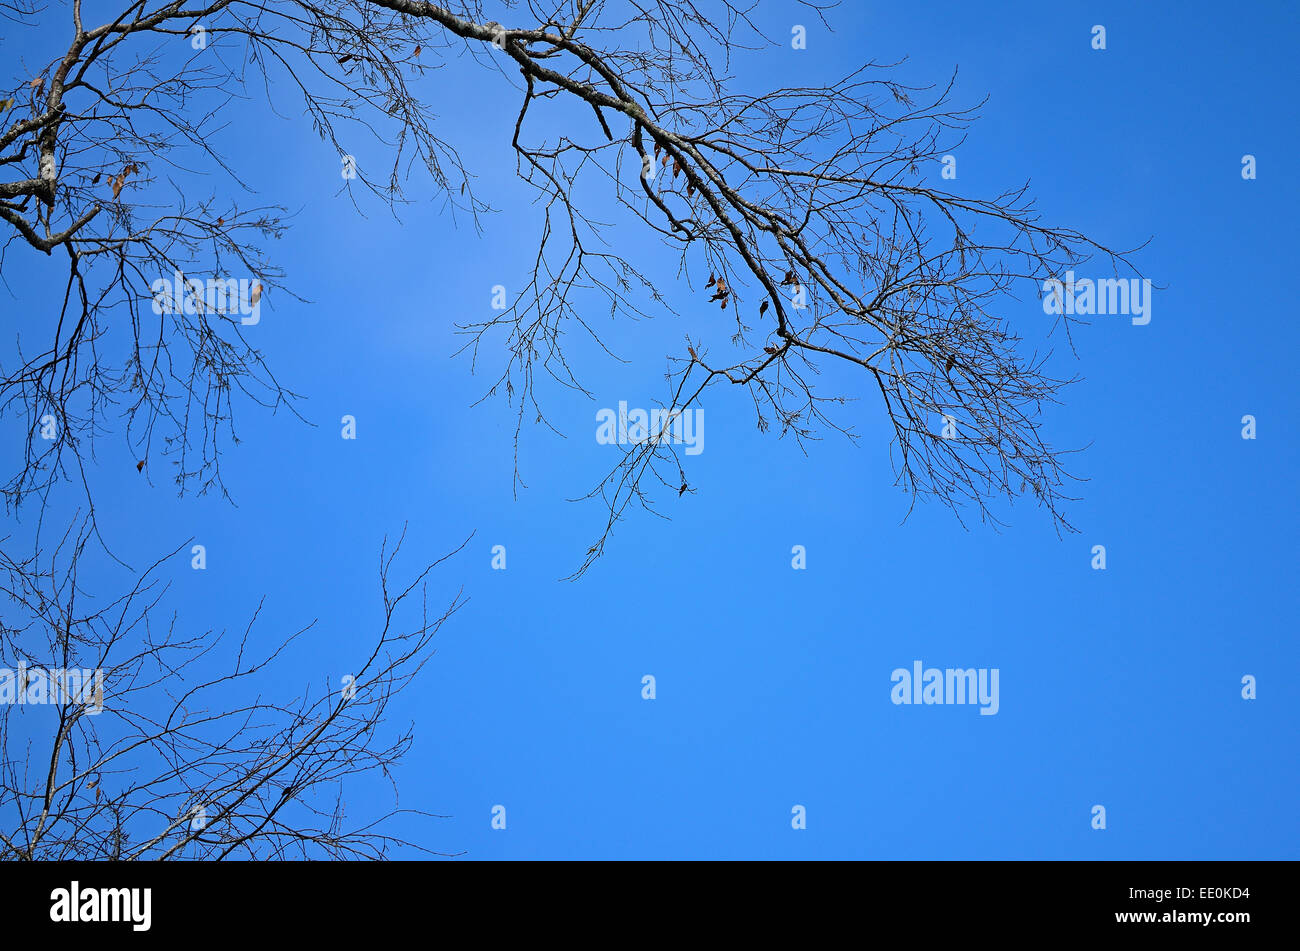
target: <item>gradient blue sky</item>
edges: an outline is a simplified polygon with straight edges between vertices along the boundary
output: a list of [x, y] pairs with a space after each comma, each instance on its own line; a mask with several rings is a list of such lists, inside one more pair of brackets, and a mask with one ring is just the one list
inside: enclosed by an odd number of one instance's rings
[[[879, 406], [863, 388], [848, 414], [864, 437], [858, 448], [833, 435], [808, 449], [759, 431], [742, 395], [708, 396], [704, 453], [685, 462], [695, 494], [661, 499], [670, 522], [639, 514], [619, 526], [605, 558], [577, 583], [563, 582], [604, 522], [598, 504], [565, 502], [593, 486], [618, 450], [594, 443], [596, 409], [662, 399], [664, 357], [717, 313], [673, 277], [672, 262], [640, 229], [619, 227], [619, 248], [653, 264], [679, 316], [603, 328], [625, 365], [579, 347], [581, 376], [596, 400], [548, 390], [550, 417], [568, 438], [525, 426], [520, 453], [526, 490], [511, 494], [513, 411], [498, 399], [470, 408], [495, 378], [496, 353], [472, 376], [452, 324], [482, 318], [495, 283], [514, 289], [526, 276], [539, 219], [507, 148], [518, 96], [501, 76], [455, 61], [428, 83], [450, 138], [498, 208], [482, 236], [452, 223], [418, 180], [399, 222], [377, 205], [361, 217], [339, 192], [338, 159], [298, 117], [276, 118], [255, 102], [236, 106], [226, 153], [266, 198], [299, 211], [274, 253], [310, 306], [271, 296], [254, 339], [317, 427], [248, 410], [225, 467], [238, 507], [213, 498], [176, 500], [165, 478], [140, 479], [120, 441], [101, 446], [102, 526], [135, 564], [193, 535], [209, 549], [205, 573], [176, 558], [173, 593], [186, 624], [239, 627], [266, 593], [261, 629], [267, 639], [319, 616], [314, 643], [294, 655], [299, 682], [337, 680], [380, 618], [375, 563], [381, 538], [410, 524], [404, 565], [412, 569], [477, 534], [436, 576], [443, 601], [462, 583], [471, 602], [440, 634], [438, 654], [393, 716], [415, 722], [417, 744], [399, 774], [403, 805], [449, 815], [396, 830], [469, 858], [1300, 858], [1296, 616], [1297, 331], [1287, 263], [1297, 207], [1297, 6], [1287, 2], [848, 3], [831, 14], [832, 33], [790, 2], [762, 2], [760, 17], [778, 36], [806, 23], [809, 50], [767, 49], [737, 63], [737, 83], [748, 89], [829, 81], [867, 61], [907, 58], [903, 78], [940, 83], [958, 66], [957, 101], [990, 100], [958, 156], [957, 190], [981, 198], [1029, 180], [1045, 219], [1123, 247], [1154, 238], [1138, 263], [1159, 285], [1149, 326], [1103, 316], [1077, 334], [1078, 360], [1058, 347], [1055, 368], [1086, 377], [1047, 418], [1054, 443], [1091, 446], [1072, 466], [1086, 481], [1071, 514], [1082, 534], [1059, 538], [1032, 504], [1017, 505], [1000, 534], [930, 505], [912, 513], [894, 484]], [[1000, 668], [1001, 712], [981, 717], [974, 706], [893, 706], [889, 673], [919, 658], [928, 666]], [[8, 313], [41, 307], [40, 268], [6, 276]], [[1029, 341], [1041, 342], [1047, 321], [1031, 288], [1007, 310]], [[387, 805], [374, 787], [357, 787], [354, 809]], [[341, 415], [357, 416], [359, 439], [339, 439]], [[383, 162], [379, 145], [357, 141], [360, 162]], [[1259, 180], [1241, 179], [1244, 153], [1258, 156]], [[1108, 50], [1090, 49], [1092, 25], [1107, 26]], [[1108, 570], [1090, 569], [1092, 545], [1107, 546]], [[1259, 699], [1240, 698], [1242, 675], [1258, 677]], [[808, 570], [790, 569], [793, 544], [807, 546]], [[490, 548], [506, 545], [508, 570], [492, 571]], [[808, 829], [791, 830], [791, 805], [807, 807]], [[1258, 439], [1240, 438], [1242, 415], [1258, 417]], [[505, 832], [488, 825], [495, 803], [509, 810]], [[657, 677], [658, 699], [641, 700], [642, 675]], [[1090, 828], [1091, 806], [1107, 808], [1107, 830]]]

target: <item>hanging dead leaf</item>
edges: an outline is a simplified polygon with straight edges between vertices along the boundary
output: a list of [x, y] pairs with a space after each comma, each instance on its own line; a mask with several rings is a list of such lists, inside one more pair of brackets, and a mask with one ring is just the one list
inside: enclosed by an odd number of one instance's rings
[[661, 160], [661, 166], [666, 167], [671, 157], [668, 153], [664, 153]]
[[145, 466], [146, 462], [145, 460], [142, 460], [137, 463], [136, 468], [138, 473], [142, 471]]
[[224, 226], [224, 217], [219, 217], [216, 223], [218, 228]]
[[250, 305], [256, 305], [259, 301], [263, 291], [263, 286], [258, 282], [253, 284], [252, 288], [250, 290], [249, 299]]
[[695, 187], [693, 182], [688, 182], [686, 190], [689, 197], [694, 194]]
[[654, 158], [658, 159], [660, 155], [662, 146], [658, 141], [655, 141], [653, 149]]
[[413, 56], [418, 58], [422, 51], [422, 45], [417, 45], [413, 52]]
[[688, 346], [688, 351], [693, 361], [699, 359], [693, 347]]
[[0, 100], [0, 113], [6, 112], [14, 106], [15, 100], [11, 98]]
[[727, 296], [729, 295], [724, 294], [721, 301], [720, 305], [720, 309], [726, 310], [727, 302]]
[[764, 348], [765, 352], [769, 354], [774, 354], [778, 352], [778, 348], [774, 346], [769, 345]]
[[768, 308], [770, 303], [768, 300], [764, 300], [760, 305], [759, 311], [759, 315], [761, 318]]
[[673, 171], [672, 176], [675, 180], [681, 170], [681, 166], [678, 160], [674, 159], [673, 164]]
[[119, 175], [113, 179], [112, 184], [113, 198], [118, 198], [123, 187], [125, 180], [123, 176]]
[[39, 91], [43, 85], [45, 77], [41, 76], [30, 81], [29, 86], [31, 89]]
[[708, 279], [707, 286], [712, 286], [716, 283], [716, 278], [715, 274], [711, 272], [711, 273]]
[[102, 176], [102, 172], [96, 173], [91, 182], [92, 185], [97, 185], [100, 181]]
[[688, 490], [688, 486], [684, 481], [679, 490], [679, 498]]
[[727, 290], [727, 286], [724, 277], [719, 277], [716, 283], [718, 291], [725, 293]]

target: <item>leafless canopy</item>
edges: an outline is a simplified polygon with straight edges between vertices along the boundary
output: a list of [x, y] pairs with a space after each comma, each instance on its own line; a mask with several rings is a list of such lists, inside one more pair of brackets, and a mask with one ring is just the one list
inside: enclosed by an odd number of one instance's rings
[[[468, 0], [440, 5], [409, 0], [120, 0], [116, 5], [0, 0], [8, 50], [21, 49], [0, 98], [0, 266], [8, 271], [34, 252], [62, 260], [67, 271], [47, 313], [12, 330], [12, 344], [0, 352], [0, 417], [25, 432], [19, 463], [0, 477], [8, 511], [69, 482], [89, 508], [59, 550], [80, 553], [95, 530], [93, 441], [112, 433], [156, 474], [170, 461], [177, 490], [227, 493], [219, 460], [236, 436], [237, 406], [296, 411], [297, 397], [273, 372], [237, 316], [208, 306], [157, 314], [151, 287], [160, 277], [251, 274], [269, 306], [292, 295], [264, 246], [287, 229], [285, 209], [260, 203], [219, 145], [247, 102], [288, 116], [302, 111], [336, 157], [360, 134], [388, 143], [393, 164], [380, 172], [358, 166], [354, 186], [397, 208], [413, 171], [440, 191], [449, 215], [475, 223], [489, 211], [424, 90], [445, 75], [453, 88], [473, 62], [518, 90], [511, 142], [520, 176], [538, 191], [540, 236], [532, 273], [509, 308], [461, 328], [474, 362], [498, 363], [488, 392], [504, 394], [524, 419], [547, 421], [538, 384], [548, 381], [586, 393], [563, 345], [583, 331], [605, 348], [591, 315], [631, 319], [688, 302], [721, 307], [731, 339], [707, 345], [695, 330], [672, 356], [663, 406], [672, 413], [723, 390], [744, 391], [758, 428], [809, 440], [830, 429], [856, 437], [837, 406], [866, 396], [887, 422], [896, 477], [903, 491], [996, 522], [998, 501], [1029, 495], [1066, 531], [1069, 475], [1042, 430], [1042, 411], [1068, 381], [1050, 375], [1047, 353], [1029, 352], [1004, 308], [1014, 293], [1098, 257], [1107, 269], [1130, 268], [1127, 257], [1069, 229], [1044, 226], [1022, 187], [991, 197], [965, 197], [937, 184], [940, 159], [959, 146], [977, 108], [954, 105], [953, 85], [906, 86], [899, 63], [870, 62], [833, 85], [744, 90], [729, 75], [738, 56], [789, 42], [761, 32], [754, 4], [729, 0]], [[120, 748], [76, 717], [60, 723], [48, 777], [34, 787], [9, 758], [7, 787], [25, 818], [7, 845], [16, 855], [58, 854], [90, 835], [104, 855], [176, 849], [176, 825], [155, 842], [106, 821], [84, 793]], [[69, 607], [75, 576], [37, 558], [6, 557], [10, 596], [30, 611], [30, 621], [4, 628], [11, 652], [21, 633], [100, 652], [143, 623], [146, 581], [121, 599], [118, 619]], [[602, 499], [609, 517], [574, 574], [592, 565], [627, 508], [690, 489], [672, 442], [652, 437], [629, 448], [586, 497]], [[156, 819], [178, 820], [191, 797], [259, 804], [270, 827], [277, 816], [265, 793], [301, 789], [296, 774], [248, 787], [185, 728], [174, 752], [159, 740], [150, 750], [202, 779], [158, 802]], [[681, 276], [678, 288], [664, 289], [609, 241], [609, 228], [637, 227], [663, 241]], [[301, 708], [240, 707], [234, 721], [253, 723], [266, 712], [291, 719], [286, 742], [323, 742], [321, 697]], [[173, 668], [148, 651], [123, 662], [120, 685], [149, 685]], [[221, 855], [251, 829], [234, 812], [217, 839], [185, 838], [183, 847]], [[243, 747], [245, 765], [261, 776], [287, 748]], [[211, 651], [207, 640], [150, 640], [167, 651]], [[816, 385], [829, 369], [864, 386]], [[193, 198], [198, 175], [212, 176], [212, 194]], [[232, 678], [258, 669], [240, 653]], [[343, 750], [365, 735], [341, 726]], [[130, 837], [131, 846], [110, 843], [105, 828]], [[806, 18], [818, 23], [827, 11], [808, 2]], [[415, 644], [440, 622], [423, 621]]]
[[349, 813], [342, 780], [376, 773], [386, 778], [413, 742], [410, 727], [393, 735], [382, 729], [391, 699], [412, 681], [431, 655], [431, 641], [463, 599], [431, 614], [424, 583], [435, 562], [400, 590], [389, 586], [390, 570], [402, 542], [380, 552], [381, 614], [358, 667], [317, 691], [302, 691], [305, 678], [284, 660], [293, 643], [312, 634], [314, 622], [266, 649], [257, 647], [256, 614], [237, 638], [212, 630], [186, 632], [165, 606], [164, 558], [141, 572], [128, 591], [113, 599], [97, 600], [80, 584], [79, 573], [93, 533], [86, 520], [47, 551], [18, 563], [0, 555], [0, 586], [8, 605], [0, 632], [0, 664], [20, 676], [0, 685], [0, 819], [0, 858], [28, 860], [130, 860], [258, 858], [383, 858], [394, 845], [423, 848], [386, 832], [384, 822], [400, 813], [428, 814], [416, 808], [357, 818]]
[[[599, 293], [612, 313], [632, 316], [706, 290], [734, 322], [733, 348], [717, 355], [683, 344], [665, 406], [685, 407], [717, 383], [744, 388], [759, 424], [804, 438], [840, 425], [832, 409], [857, 393], [819, 391], [814, 378], [834, 360], [856, 368], [891, 425], [897, 480], [912, 495], [991, 516], [990, 499], [1030, 494], [1065, 528], [1062, 457], [1040, 432], [1040, 411], [1067, 382], [1049, 375], [1045, 354], [1027, 353], [1002, 310], [1017, 281], [1043, 281], [1099, 253], [1114, 267], [1127, 260], [1073, 230], [1043, 226], [1021, 188], [990, 198], [967, 198], [934, 186], [939, 159], [957, 146], [974, 112], [951, 105], [951, 85], [920, 90], [900, 83], [895, 65], [870, 63], [835, 85], [741, 93], [725, 74], [737, 52], [772, 43], [751, 20], [754, 5], [667, 0], [435, 5], [407, 0], [217, 2], [188, 7], [179, 2], [124, 2], [120, 16], [89, 22], [79, 1], [64, 11], [67, 48], [51, 61], [23, 64], [0, 137], [0, 217], [12, 228], [10, 242], [68, 258], [68, 276], [56, 328], [5, 361], [0, 407], [27, 415], [26, 462], [5, 486], [11, 504], [61, 472], [67, 451], [124, 416], [133, 447], [170, 456], [180, 488], [220, 486], [219, 448], [234, 435], [235, 394], [273, 408], [294, 402], [228, 314], [142, 316], [152, 279], [175, 272], [248, 272], [260, 278], [270, 299], [287, 291], [258, 242], [285, 227], [280, 209], [242, 206], [235, 198], [187, 199], [170, 177], [203, 166], [243, 182], [215, 145], [234, 108], [224, 98], [297, 99], [323, 138], [342, 155], [357, 126], [392, 143], [393, 165], [385, 176], [358, 169], [358, 183], [395, 203], [414, 161], [443, 189], [452, 214], [485, 213], [456, 150], [438, 134], [435, 110], [413, 92], [414, 81], [469, 53], [520, 90], [513, 140], [521, 175], [542, 193], [544, 216], [534, 274], [511, 308], [467, 329], [476, 353], [490, 334], [506, 356], [498, 384], [530, 416], [545, 418], [536, 398], [539, 374], [582, 389], [560, 346], [576, 327], [597, 333], [580, 311]], [[662, 296], [634, 264], [617, 253], [576, 193], [590, 178], [630, 216], [681, 256], [681, 293]], [[608, 502], [611, 526], [631, 501], [650, 504], [643, 486], [686, 484], [668, 443], [653, 439], [629, 452], [594, 491]], [[557, 133], [546, 111], [581, 102], [591, 120]], [[14, 23], [34, 23], [45, 15], [24, 1], [6, 6]], [[58, 439], [36, 441], [39, 421], [49, 413], [59, 421]], [[131, 339], [115, 340], [106, 315], [117, 307]], [[956, 419], [956, 438], [939, 435], [943, 416]]]

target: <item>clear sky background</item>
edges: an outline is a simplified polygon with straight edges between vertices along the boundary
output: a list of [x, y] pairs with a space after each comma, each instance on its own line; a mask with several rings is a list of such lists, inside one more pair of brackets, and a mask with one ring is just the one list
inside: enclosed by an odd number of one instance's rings
[[[459, 59], [426, 80], [443, 125], [497, 208], [482, 234], [453, 223], [418, 179], [399, 221], [373, 202], [359, 214], [341, 193], [338, 159], [293, 110], [234, 104], [225, 152], [265, 198], [298, 212], [273, 254], [310, 305], [270, 294], [253, 338], [315, 426], [245, 408], [240, 446], [223, 461], [237, 506], [212, 498], [177, 500], [164, 470], [139, 477], [120, 440], [100, 444], [101, 526], [134, 565], [193, 536], [209, 550], [206, 572], [174, 559], [173, 601], [186, 625], [239, 628], [266, 594], [259, 629], [268, 641], [319, 617], [313, 641], [294, 653], [285, 690], [337, 680], [378, 628], [377, 552], [383, 536], [410, 525], [403, 565], [411, 571], [475, 534], [465, 551], [438, 570], [433, 595], [445, 602], [462, 583], [471, 602], [440, 633], [438, 654], [393, 710], [394, 726], [414, 721], [417, 743], [398, 775], [403, 805], [448, 816], [394, 827], [431, 848], [481, 858], [1300, 858], [1299, 687], [1293, 577], [1297, 566], [1297, 316], [1293, 299], [1298, 13], [1292, 2], [845, 3], [825, 28], [791, 2], [759, 5], [774, 36], [807, 25], [807, 51], [780, 46], [743, 56], [734, 70], [740, 89], [828, 82], [862, 64], [906, 58], [903, 79], [940, 84], [958, 66], [957, 102], [989, 101], [958, 156], [957, 192], [985, 198], [1029, 180], [1045, 219], [1123, 248], [1154, 239], [1136, 261], [1158, 285], [1149, 326], [1103, 316], [1076, 334], [1077, 360], [1056, 340], [1055, 370], [1086, 377], [1047, 418], [1054, 444], [1090, 447], [1073, 461], [1083, 498], [1069, 512], [1082, 533], [1060, 539], [1032, 503], [1015, 506], [1001, 534], [932, 505], [914, 510], [894, 485], [880, 405], [847, 376], [859, 447], [834, 434], [808, 448], [758, 432], [746, 397], [718, 390], [705, 401], [705, 452], [685, 459], [694, 494], [660, 499], [671, 522], [637, 514], [618, 527], [603, 559], [579, 582], [563, 582], [604, 524], [600, 504], [566, 502], [596, 484], [620, 450], [594, 442], [600, 407], [658, 405], [666, 356], [719, 314], [675, 276], [672, 258], [635, 225], [619, 225], [615, 241], [654, 272], [678, 315], [602, 327], [623, 365], [574, 342], [580, 376], [596, 399], [547, 390], [549, 416], [568, 438], [525, 425], [519, 452], [525, 490], [512, 494], [513, 410], [498, 398], [475, 406], [501, 365], [491, 350], [474, 376], [453, 326], [486, 316], [493, 284], [515, 289], [527, 276], [540, 217], [515, 175], [509, 139], [519, 97], [506, 78]], [[975, 706], [894, 706], [889, 674], [919, 659], [927, 666], [999, 668], [1000, 712], [982, 717]], [[20, 318], [48, 302], [38, 261], [22, 274], [7, 266], [1, 309]], [[1043, 345], [1049, 321], [1031, 287], [1006, 312], [1030, 344]], [[391, 803], [382, 785], [358, 784], [347, 797], [358, 815]], [[358, 161], [383, 165], [382, 146], [357, 140]], [[340, 439], [341, 415], [357, 417], [358, 439]], [[1106, 26], [1108, 49], [1090, 49], [1092, 25]], [[505, 545], [508, 569], [491, 570], [491, 546]], [[1258, 418], [1258, 439], [1241, 439], [1242, 415]], [[1257, 156], [1258, 180], [1242, 180], [1241, 158]], [[1241, 698], [1241, 677], [1258, 678], [1258, 700]], [[791, 570], [794, 544], [807, 546], [807, 570]], [[641, 699], [642, 675], [657, 678], [657, 700]], [[495, 804], [507, 807], [507, 830], [489, 827]], [[807, 807], [807, 830], [791, 829], [793, 805]], [[1090, 567], [1095, 544], [1107, 546], [1107, 570]], [[1107, 829], [1090, 827], [1093, 805], [1106, 806]], [[195, 180], [195, 196], [227, 185]]]

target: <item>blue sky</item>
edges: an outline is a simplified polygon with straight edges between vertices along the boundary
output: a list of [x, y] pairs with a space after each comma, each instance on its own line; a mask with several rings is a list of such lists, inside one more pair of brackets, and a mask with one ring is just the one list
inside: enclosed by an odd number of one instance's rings
[[[449, 816], [396, 827], [431, 848], [479, 859], [570, 858], [1300, 858], [1297, 660], [1292, 592], [1297, 532], [1294, 355], [1300, 343], [1287, 283], [1295, 201], [1297, 12], [1293, 4], [1125, 3], [850, 3], [831, 14], [832, 33], [789, 2], [763, 2], [762, 18], [779, 35], [806, 23], [809, 50], [763, 49], [737, 62], [737, 83], [748, 89], [829, 81], [869, 60], [907, 59], [903, 79], [941, 83], [958, 66], [957, 101], [990, 100], [958, 155], [957, 191], [984, 198], [1028, 180], [1045, 219], [1122, 247], [1153, 239], [1137, 262], [1158, 285], [1149, 326], [1103, 316], [1076, 334], [1077, 360], [1058, 344], [1054, 367], [1085, 378], [1047, 418], [1054, 443], [1089, 447], [1072, 466], [1086, 481], [1069, 515], [1082, 533], [1060, 538], [1033, 505], [1016, 505], [1004, 530], [960, 526], [945, 508], [909, 505], [894, 485], [882, 415], [866, 388], [847, 414], [864, 437], [857, 448], [832, 433], [807, 449], [757, 430], [745, 398], [725, 392], [707, 397], [705, 452], [685, 460], [694, 495], [661, 498], [671, 522], [637, 514], [619, 526], [604, 558], [578, 582], [563, 582], [604, 523], [599, 505], [567, 502], [596, 483], [619, 450], [594, 441], [598, 408], [659, 401], [666, 355], [716, 313], [673, 277], [672, 261], [641, 230], [621, 223], [618, 244], [653, 265], [678, 315], [602, 327], [624, 364], [574, 343], [592, 400], [550, 389], [546, 409], [567, 438], [525, 425], [519, 453], [526, 489], [512, 493], [513, 412], [502, 399], [475, 404], [494, 379], [494, 353], [473, 376], [453, 326], [485, 315], [493, 284], [514, 288], [526, 277], [540, 219], [507, 149], [517, 96], [501, 77], [456, 60], [429, 82], [443, 125], [497, 208], [481, 235], [451, 222], [418, 179], [400, 216], [338, 196], [338, 159], [301, 121], [238, 103], [226, 155], [249, 172], [261, 196], [298, 211], [274, 255], [309, 306], [271, 295], [255, 339], [314, 424], [245, 409], [239, 447], [223, 461], [236, 500], [174, 498], [167, 480], [138, 478], [126, 448], [110, 439], [99, 450], [102, 527], [134, 565], [192, 536], [208, 547], [206, 572], [175, 559], [174, 602], [186, 624], [239, 628], [265, 593], [261, 630], [268, 639], [319, 617], [315, 640], [292, 658], [302, 683], [336, 679], [376, 627], [378, 544], [409, 523], [405, 565], [412, 569], [475, 536], [435, 577], [443, 601], [462, 583], [471, 601], [440, 634], [438, 654], [393, 714], [415, 723], [417, 743], [398, 776], [403, 805]], [[927, 666], [999, 668], [1000, 712], [982, 717], [974, 706], [894, 706], [889, 675], [919, 659]], [[1047, 320], [1031, 287], [1006, 310], [1028, 341], [1042, 344]], [[40, 268], [7, 278], [10, 314], [43, 306]], [[352, 793], [355, 810], [388, 805], [381, 790], [362, 784]], [[357, 141], [359, 161], [383, 162], [380, 145]], [[341, 415], [357, 417], [358, 439], [340, 439]], [[1107, 50], [1090, 49], [1092, 25], [1106, 25]], [[1257, 156], [1258, 180], [1242, 180], [1241, 157]], [[1241, 439], [1242, 415], [1257, 417], [1258, 439]], [[506, 546], [507, 570], [491, 569], [491, 546]], [[791, 569], [791, 546], [806, 546], [807, 570]], [[1107, 570], [1090, 567], [1095, 544], [1107, 546]], [[807, 807], [807, 829], [791, 829], [793, 805]], [[1107, 829], [1090, 828], [1093, 805], [1106, 806]], [[657, 678], [657, 699], [640, 698], [644, 674]], [[1258, 678], [1258, 699], [1240, 697], [1246, 674]], [[489, 827], [496, 804], [507, 807], [507, 829]]]

